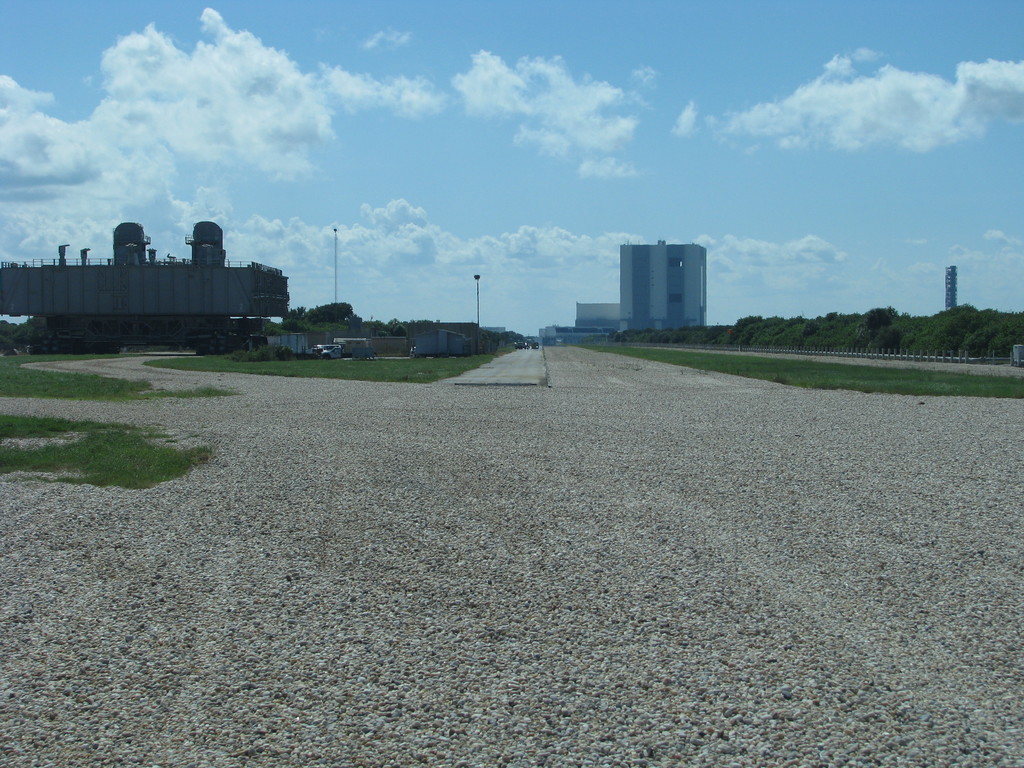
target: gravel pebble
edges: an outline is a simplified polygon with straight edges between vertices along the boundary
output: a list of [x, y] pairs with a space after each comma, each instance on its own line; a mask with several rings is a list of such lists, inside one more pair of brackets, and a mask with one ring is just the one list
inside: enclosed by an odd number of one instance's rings
[[1024, 604], [1020, 493], [1022, 401], [898, 396], [805, 390], [567, 348], [548, 348], [549, 388], [390, 384], [141, 370], [164, 387], [222, 386], [242, 393], [232, 397], [112, 403], [0, 398], [0, 412], [158, 425], [185, 444], [210, 444], [216, 456], [187, 476], [144, 491], [0, 478], [0, 764], [7, 766], [599, 766], [1018, 766], [1024, 763], [1024, 657], [1019, 636]]

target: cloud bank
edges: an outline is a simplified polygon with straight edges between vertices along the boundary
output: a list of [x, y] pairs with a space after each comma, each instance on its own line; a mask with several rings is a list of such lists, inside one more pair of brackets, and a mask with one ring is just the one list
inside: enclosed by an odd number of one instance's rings
[[444, 108], [445, 97], [422, 77], [395, 77], [383, 80], [329, 66], [316, 73], [305, 72], [284, 52], [266, 45], [249, 32], [232, 30], [215, 10], [205, 9], [200, 19], [205, 40], [186, 52], [150, 23], [143, 31], [124, 36], [104, 52], [101, 63], [105, 96], [88, 119], [72, 124], [46, 115], [42, 110], [53, 101], [52, 95], [26, 90], [10, 77], [0, 75], [0, 195], [32, 194], [42, 199], [62, 187], [76, 187], [95, 181], [95, 194], [108, 199], [117, 182], [131, 178], [133, 183], [121, 185], [127, 199], [136, 199], [142, 189], [159, 191], [177, 162], [249, 167], [279, 179], [291, 179], [311, 171], [309, 152], [335, 139], [332, 120], [337, 108], [349, 113], [379, 108], [407, 118], [435, 113]]
[[[339, 291], [361, 313], [383, 319], [469, 320], [475, 318], [475, 274], [481, 274], [482, 323], [495, 326], [497, 318], [536, 318], [514, 329], [522, 332], [535, 333], [534, 323], [562, 323], [574, 311], [575, 301], [582, 300], [605, 301], [617, 301], [619, 244], [632, 236], [625, 233], [608, 233], [595, 237], [574, 234], [559, 227], [523, 226], [501, 235], [463, 238], [433, 223], [424, 208], [396, 198], [381, 206], [362, 205], [360, 222], [337, 224]], [[229, 257], [234, 248], [279, 267], [290, 276], [290, 293], [304, 297], [299, 303], [311, 306], [333, 301], [333, 226], [317, 226], [295, 219], [285, 222], [255, 216], [238, 224], [238, 234], [225, 233]]]
[[893, 146], [916, 152], [927, 152], [949, 144], [981, 136], [988, 124], [995, 121], [1024, 122], [1024, 62], [990, 61], [959, 63], [953, 82], [933, 74], [904, 71], [886, 64], [871, 76], [857, 74], [854, 63], [870, 58], [863, 53], [855, 57], [836, 56], [825, 66], [823, 74], [779, 101], [761, 103], [748, 110], [728, 115], [721, 124], [726, 134], [774, 138], [783, 149], [821, 146], [850, 152], [874, 146]]

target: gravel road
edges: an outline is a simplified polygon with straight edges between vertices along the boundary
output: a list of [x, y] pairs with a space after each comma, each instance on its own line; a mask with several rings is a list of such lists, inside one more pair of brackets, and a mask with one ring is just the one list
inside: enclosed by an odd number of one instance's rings
[[0, 766], [324, 767], [495, 766], [1024, 766], [1024, 569], [1020, 491], [1022, 401], [809, 391], [568, 348], [546, 349], [550, 388], [393, 384], [136, 370], [164, 387], [223, 386], [242, 393], [234, 397], [110, 403], [0, 398], [0, 414], [46, 415], [160, 425], [183, 442], [212, 445], [216, 457], [184, 478], [143, 491], [0, 479]]

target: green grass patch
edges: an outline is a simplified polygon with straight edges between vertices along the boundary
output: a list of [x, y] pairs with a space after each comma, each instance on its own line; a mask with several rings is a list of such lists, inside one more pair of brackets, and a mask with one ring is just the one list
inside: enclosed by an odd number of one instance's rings
[[469, 357], [437, 358], [380, 358], [373, 360], [342, 359], [338, 360], [300, 360], [248, 362], [233, 360], [226, 356], [177, 357], [147, 362], [147, 365], [185, 370], [254, 374], [292, 377], [327, 378], [382, 382], [409, 382], [426, 383], [456, 376], [493, 360], [494, 355], [477, 355]]
[[148, 390], [142, 393], [138, 399], [171, 398], [181, 398], [185, 399], [194, 398], [217, 397], [229, 396], [238, 394], [237, 391], [229, 389], [216, 387], [205, 386], [186, 390]]
[[[169, 397], [185, 398], [222, 396], [235, 394], [231, 391], [212, 387], [203, 387], [190, 390], [174, 391], [153, 390], [147, 382], [126, 380], [84, 373], [73, 373], [39, 370], [24, 367], [25, 363], [42, 362], [52, 360], [82, 360], [83, 356], [55, 355], [0, 357], [0, 396], [50, 398], [85, 400], [122, 401]], [[112, 355], [92, 357], [118, 357]]]
[[591, 347], [590, 350], [611, 353], [703, 370], [708, 370], [737, 376], [766, 380], [796, 387], [910, 395], [1024, 398], [1024, 377], [1008, 376], [990, 376], [937, 371], [914, 367], [878, 366], [817, 362], [813, 360], [723, 353], [711, 353], [659, 348]]
[[[174, 448], [168, 436], [156, 430], [139, 428], [127, 425], [47, 418], [0, 416], [0, 474], [23, 472], [37, 474], [39, 480], [106, 486], [114, 485], [134, 489], [151, 487], [159, 483], [179, 477], [210, 458], [212, 451], [204, 446], [185, 449]], [[40, 444], [19, 446], [7, 440], [42, 437]]]

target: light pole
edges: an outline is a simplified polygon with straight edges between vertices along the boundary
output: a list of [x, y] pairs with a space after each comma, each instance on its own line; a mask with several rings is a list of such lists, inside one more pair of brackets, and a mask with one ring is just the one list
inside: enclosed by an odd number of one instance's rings
[[476, 286], [476, 326], [477, 324], [476, 333], [476, 353], [480, 355], [480, 308], [479, 287], [480, 275], [475, 273], [474, 278]]
[[333, 230], [334, 234], [334, 303], [338, 304], [337, 283], [337, 229], [336, 226]]

